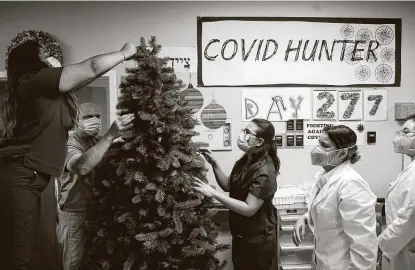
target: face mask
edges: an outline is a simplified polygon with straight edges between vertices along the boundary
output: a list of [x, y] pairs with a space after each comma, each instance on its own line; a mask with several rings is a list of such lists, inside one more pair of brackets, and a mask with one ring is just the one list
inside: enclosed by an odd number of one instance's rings
[[408, 156], [413, 157], [415, 154], [415, 137], [412, 137], [404, 138], [400, 136], [396, 136], [393, 142], [395, 152], [398, 153], [404, 154]]
[[84, 120], [81, 120], [81, 124], [80, 128], [86, 133], [92, 136], [97, 136], [99, 133], [101, 129], [101, 119], [97, 118], [98, 117], [95, 117]]
[[61, 63], [55, 58], [53, 57], [49, 57], [45, 60], [52, 66], [50, 67], [61, 67]]
[[355, 146], [353, 146], [346, 148], [338, 149], [330, 151], [326, 151], [319, 146], [316, 146], [311, 152], [311, 159], [312, 165], [325, 166], [329, 165], [332, 166], [336, 166], [340, 164], [341, 162], [338, 156], [336, 158], [335, 153], [342, 150], [347, 149], [353, 148]]
[[247, 140], [246, 141], [243, 134], [240, 134], [237, 140], [237, 144], [238, 148], [244, 152], [247, 152], [251, 147], [250, 145], [249, 147]]
[[255, 144], [254, 146], [250, 146], [248, 143], [249, 137], [248, 140], [245, 139], [246, 137], [244, 133], [241, 133], [238, 138], [237, 140], [237, 144], [238, 148], [244, 152], [246, 152], [253, 147], [255, 147]]

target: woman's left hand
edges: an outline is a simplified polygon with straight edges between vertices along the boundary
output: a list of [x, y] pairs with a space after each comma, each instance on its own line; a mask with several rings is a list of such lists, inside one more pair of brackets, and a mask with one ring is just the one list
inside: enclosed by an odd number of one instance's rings
[[201, 192], [204, 196], [211, 198], [213, 197], [216, 191], [213, 187], [205, 183], [198, 178], [195, 177], [195, 183], [194, 181], [195, 186], [194, 187], [197, 191]]

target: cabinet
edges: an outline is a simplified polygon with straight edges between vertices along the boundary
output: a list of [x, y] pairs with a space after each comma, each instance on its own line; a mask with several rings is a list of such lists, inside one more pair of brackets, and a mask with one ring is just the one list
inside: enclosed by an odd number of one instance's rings
[[[278, 205], [277, 207], [281, 220], [281, 226], [282, 230], [279, 235], [279, 240], [281, 247], [280, 259], [283, 270], [307, 270], [311, 269], [311, 264], [314, 247], [314, 236], [308, 226], [306, 228], [305, 239], [299, 247], [295, 246], [292, 240], [292, 231], [295, 223], [299, 217], [307, 212], [307, 204], [294, 204], [290, 205]], [[377, 232], [378, 236], [381, 232], [384, 225], [383, 209], [384, 205], [383, 203], [377, 203], [376, 206]], [[381, 270], [381, 259], [378, 255], [378, 260], [377, 269]]]
[[280, 259], [283, 270], [307, 270], [311, 269], [311, 263], [314, 246], [314, 236], [308, 226], [306, 228], [305, 239], [299, 247], [295, 246], [292, 240], [292, 232], [294, 225], [298, 218], [307, 212], [307, 204], [293, 204], [291, 205], [281, 205], [277, 206], [278, 211], [281, 218], [281, 230], [279, 236], [279, 240], [281, 247]]

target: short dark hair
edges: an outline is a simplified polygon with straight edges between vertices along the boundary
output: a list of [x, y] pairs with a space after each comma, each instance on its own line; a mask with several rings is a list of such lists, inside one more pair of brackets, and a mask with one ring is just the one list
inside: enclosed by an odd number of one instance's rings
[[415, 112], [414, 114], [407, 116], [404, 120], [405, 122], [409, 120], [414, 120], [415, 122]]
[[343, 125], [336, 125], [334, 126], [327, 126], [323, 128], [323, 132], [326, 132], [329, 138], [333, 143], [336, 147], [338, 149], [348, 148], [348, 155], [346, 158], [353, 164], [360, 160], [361, 156], [358, 150], [358, 146], [356, 145], [357, 141], [357, 135], [352, 129], [347, 126]]

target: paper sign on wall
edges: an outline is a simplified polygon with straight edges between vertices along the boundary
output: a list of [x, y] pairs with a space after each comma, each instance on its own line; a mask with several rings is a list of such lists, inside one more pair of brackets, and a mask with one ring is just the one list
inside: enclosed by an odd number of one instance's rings
[[318, 145], [319, 143], [319, 138], [321, 134], [323, 129], [327, 126], [331, 126], [335, 125], [335, 122], [331, 122], [311, 121], [307, 121], [304, 126], [304, 145], [312, 146], [314, 145]]
[[385, 121], [388, 119], [387, 96], [387, 90], [364, 90], [364, 121]]
[[[325, 86], [329, 87], [336, 86], [400, 86], [401, 43], [402, 19], [380, 18], [329, 18], [307, 17], [300, 18], [268, 17], [264, 18], [254, 17], [202, 17], [197, 19], [198, 55], [198, 84], [206, 87], [239, 86], [281, 86], [285, 87], [294, 86]], [[283, 36], [279, 33], [290, 33]]]
[[197, 73], [197, 52], [196, 47], [162, 47], [160, 52], [159, 57], [169, 57], [170, 59], [168, 65], [174, 69], [175, 73], [180, 72], [188, 72]]
[[361, 90], [355, 90], [353, 91], [339, 91], [338, 96], [338, 115], [339, 121], [361, 121], [363, 117], [363, 101], [362, 103], [363, 98]]
[[273, 122], [276, 121], [287, 121], [290, 119], [311, 119], [311, 90], [307, 88], [264, 88], [262, 89], [244, 89], [242, 92], [242, 121], [250, 121], [254, 118], [262, 118]]
[[202, 124], [199, 116], [198, 119], [201, 124], [195, 126], [194, 130], [200, 134], [197, 136], [195, 136], [191, 139], [195, 142], [201, 142], [208, 143], [209, 145], [208, 149], [213, 150], [211, 151], [218, 150], [224, 150], [228, 151], [232, 150], [232, 135], [231, 120], [232, 119], [228, 118], [223, 126], [217, 129], [211, 129]]
[[313, 93], [313, 120], [330, 121], [330, 120], [335, 121], [337, 118], [337, 111], [338, 105], [337, 98], [337, 94], [336, 90], [314, 90]]
[[357, 139], [356, 145], [366, 145], [366, 132], [364, 123], [360, 121], [336, 122], [329, 121], [325, 122], [319, 121], [307, 121], [304, 126], [305, 127], [304, 134], [304, 145], [313, 146], [319, 144], [319, 138], [323, 130], [326, 126], [343, 125], [347, 126], [353, 130], [356, 133]]

